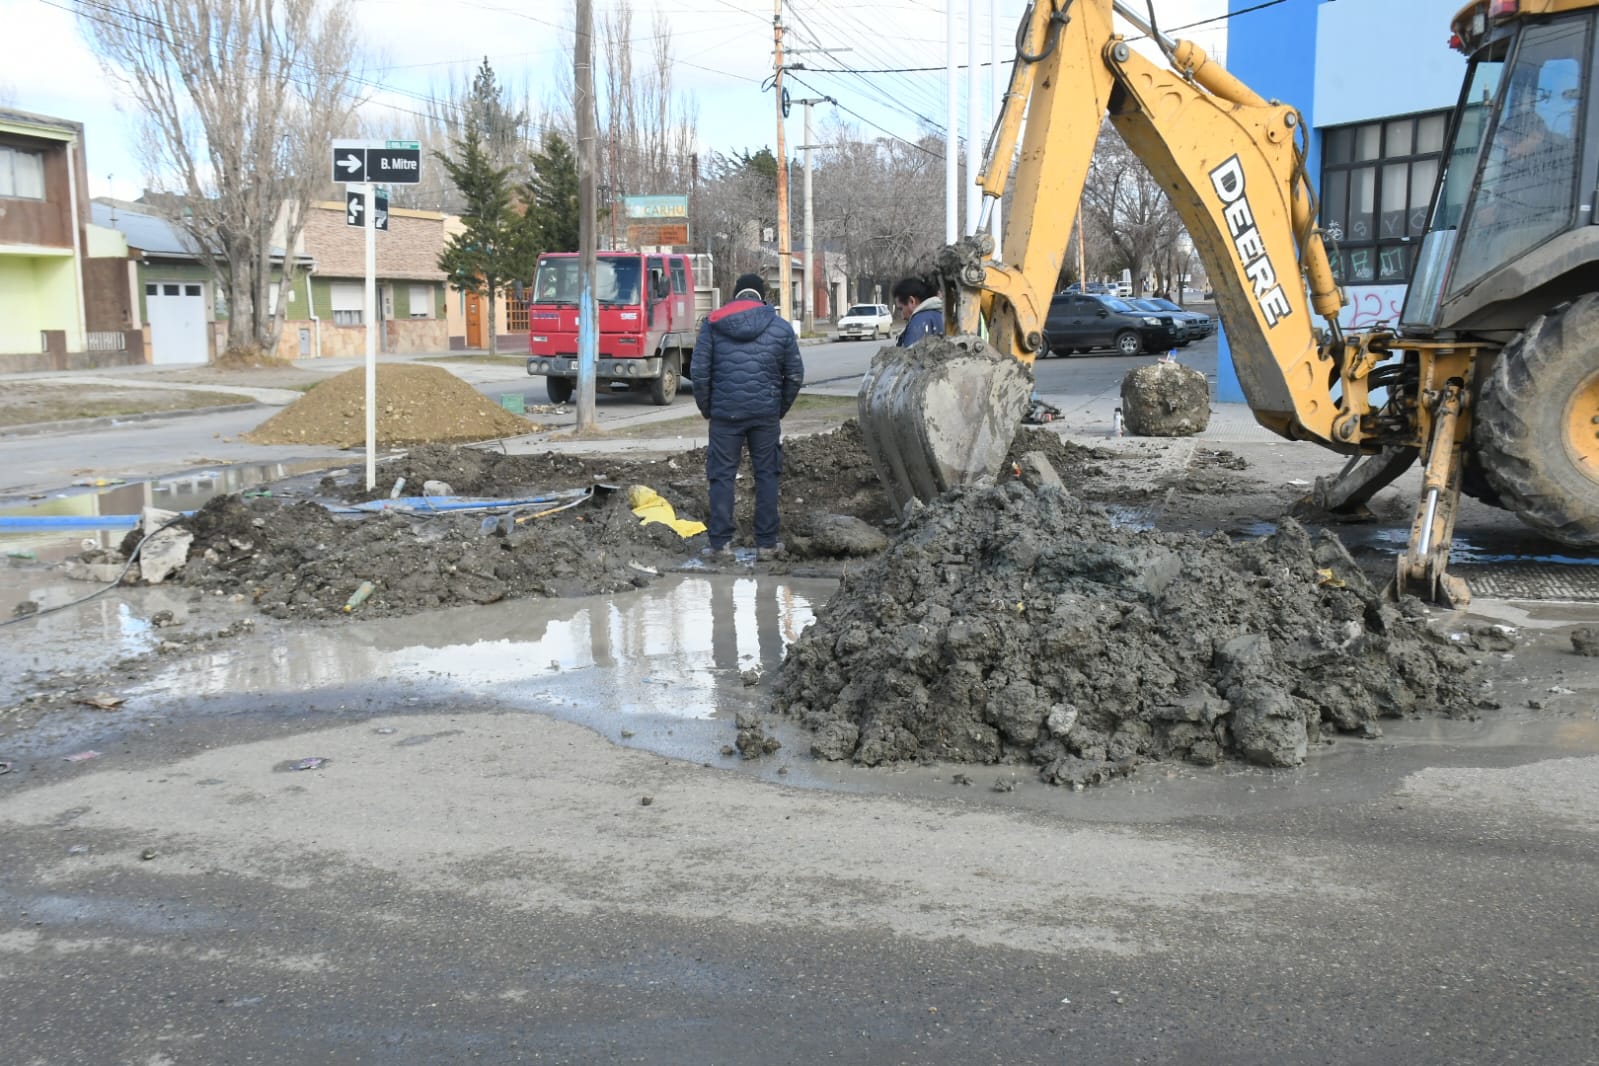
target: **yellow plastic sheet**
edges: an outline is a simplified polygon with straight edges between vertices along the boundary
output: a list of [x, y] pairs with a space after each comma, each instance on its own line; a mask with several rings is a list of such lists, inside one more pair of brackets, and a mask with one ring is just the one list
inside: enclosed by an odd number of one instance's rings
[[633, 513], [641, 518], [644, 524], [655, 522], [666, 524], [685, 539], [706, 531], [707, 526], [702, 522], [677, 518], [673, 507], [650, 487], [635, 484], [627, 490], [627, 502]]

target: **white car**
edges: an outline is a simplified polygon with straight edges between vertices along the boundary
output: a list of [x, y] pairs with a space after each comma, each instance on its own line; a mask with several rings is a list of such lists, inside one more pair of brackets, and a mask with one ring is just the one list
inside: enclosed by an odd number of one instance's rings
[[882, 304], [853, 304], [837, 322], [836, 340], [869, 338], [874, 340], [891, 334], [893, 318], [890, 308]]

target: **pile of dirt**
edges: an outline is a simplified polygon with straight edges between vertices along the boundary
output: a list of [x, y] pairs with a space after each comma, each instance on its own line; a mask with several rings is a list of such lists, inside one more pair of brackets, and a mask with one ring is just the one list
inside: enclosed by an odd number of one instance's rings
[[[186, 564], [169, 580], [213, 591], [244, 594], [268, 615], [309, 619], [344, 617], [343, 606], [364, 581], [372, 581], [375, 590], [358, 608], [360, 615], [386, 615], [532, 596], [565, 596], [612, 592], [646, 583], [649, 570], [671, 569], [699, 552], [705, 537], [681, 538], [663, 525], [644, 525], [626, 506], [624, 492], [601, 489], [589, 504], [543, 517], [506, 523], [503, 536], [483, 532], [481, 515], [336, 514], [321, 502], [299, 501], [281, 491], [266, 497], [219, 496], [183, 523], [195, 536]], [[315, 486], [321, 500], [337, 505], [386, 497], [396, 479], [416, 488], [428, 481], [445, 481], [455, 495], [508, 499], [577, 488], [646, 484], [670, 502], [680, 517], [703, 520], [708, 512], [703, 448], [663, 458], [579, 457], [549, 453], [518, 455], [444, 445], [423, 445], [380, 466], [378, 490], [367, 490], [361, 475], [326, 476]], [[881, 529], [890, 514], [853, 421], [835, 432], [788, 440], [781, 506], [788, 559], [770, 566], [789, 568], [875, 554], [888, 542]], [[1042, 451], [1069, 473], [1068, 480], [1094, 471], [1097, 453], [1064, 442], [1046, 431], [1023, 430], [1013, 452]], [[746, 465], [740, 493], [741, 543], [749, 542], [752, 480]], [[125, 554], [139, 542], [135, 532], [121, 545]]]
[[[500, 408], [457, 377], [440, 368], [405, 364], [387, 364], [376, 367], [376, 437], [380, 445], [395, 446], [423, 443], [462, 443], [516, 436], [539, 430], [538, 426]], [[302, 398], [272, 416], [245, 437], [256, 444], [312, 444], [352, 447], [365, 444], [365, 367], [358, 367], [316, 385]]]
[[1271, 537], [1246, 542], [1130, 530], [1061, 489], [1013, 483], [950, 494], [915, 516], [879, 559], [850, 573], [817, 621], [791, 647], [776, 684], [776, 705], [812, 729], [816, 755], [874, 765], [901, 760], [1032, 762], [1047, 782], [1081, 786], [1128, 770], [1145, 758], [1179, 758], [1208, 766], [1231, 756], [1270, 766], [1296, 766], [1326, 730], [1376, 735], [1378, 718], [1415, 713], [1462, 714], [1473, 709], [1476, 681], [1468, 652], [1430, 630], [1415, 614], [1383, 602], [1334, 537], [1313, 538], [1291, 521]]
[[616, 592], [647, 584], [653, 570], [682, 561], [685, 542], [663, 524], [642, 525], [618, 493], [586, 506], [485, 533], [480, 515], [449, 515], [421, 518], [385, 512], [356, 517], [336, 515], [315, 502], [287, 504], [268, 498], [217, 497], [185, 522], [195, 536], [186, 565], [171, 579], [185, 585], [244, 594], [268, 616], [314, 620], [344, 616], [344, 606], [366, 581], [374, 587], [357, 609], [361, 616], [408, 614], [427, 609], [537, 596], [570, 596]]

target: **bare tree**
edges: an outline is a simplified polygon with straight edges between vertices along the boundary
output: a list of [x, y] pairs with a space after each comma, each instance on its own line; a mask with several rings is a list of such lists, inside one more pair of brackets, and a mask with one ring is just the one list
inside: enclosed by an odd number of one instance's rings
[[943, 242], [943, 176], [942, 145], [931, 135], [914, 142], [892, 138], [862, 139], [859, 129], [838, 119], [825, 124], [815, 177], [819, 236], [842, 246], [856, 299], [870, 299], [875, 288], [885, 291], [906, 274], [927, 272]]
[[[532, 111], [526, 88], [505, 84], [486, 58], [471, 76], [450, 77], [430, 90], [419, 114], [390, 115], [362, 122], [370, 135], [417, 141], [427, 159], [450, 153], [463, 136], [468, 118], [476, 122], [485, 152], [494, 166], [506, 169], [517, 182], [527, 178], [529, 155], [542, 140], [543, 123], [530, 117]], [[425, 168], [416, 184], [396, 187], [390, 196], [395, 205], [459, 214], [466, 206], [453, 180], [440, 168]]]
[[1136, 291], [1139, 282], [1173, 246], [1182, 230], [1181, 222], [1163, 189], [1108, 123], [1102, 126], [1079, 208], [1084, 214], [1090, 269], [1129, 270]]
[[84, 34], [108, 74], [123, 86], [143, 121], [138, 145], [151, 187], [178, 195], [159, 199], [171, 221], [188, 235], [201, 261], [210, 268], [228, 298], [228, 353], [249, 357], [275, 349], [293, 273], [293, 257], [285, 254], [279, 284], [278, 314], [270, 312], [273, 243], [286, 250], [296, 246], [310, 199], [327, 185], [330, 140], [346, 127], [358, 99], [353, 90], [360, 64], [349, 43], [356, 39], [348, 0], [82, 0], [75, 6]]

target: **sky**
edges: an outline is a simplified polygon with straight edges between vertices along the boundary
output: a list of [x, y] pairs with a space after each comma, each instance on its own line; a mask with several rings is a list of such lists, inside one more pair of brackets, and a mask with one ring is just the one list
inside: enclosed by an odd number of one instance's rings
[[[450, 5], [420, 0], [352, 0], [360, 47], [367, 53], [372, 115], [402, 137], [430, 90], [467, 81], [486, 55], [502, 81], [535, 101], [556, 101], [569, 54], [573, 18], [569, 0], [455, 0]], [[790, 61], [813, 69], [790, 73], [792, 99], [828, 96], [836, 100], [839, 117], [859, 127], [863, 135], [915, 138], [945, 117], [946, 7], [942, 0], [784, 0], [785, 45]], [[669, 31], [674, 59], [674, 85], [697, 102], [701, 150], [738, 151], [776, 145], [776, 117], [772, 94], [761, 89], [772, 73], [772, 0], [632, 0], [635, 63], [648, 57], [658, 34]], [[0, 106], [84, 122], [91, 195], [136, 198], [146, 183], [131, 148], [138, 126], [119, 106], [117, 91], [85, 44], [69, 0], [0, 0]], [[1226, 15], [1227, 0], [1153, 0], [1162, 32], [1193, 39], [1214, 53], [1224, 51], [1225, 20], [1178, 33], [1177, 26]], [[1009, 55], [1026, 0], [976, 0], [980, 63], [990, 61], [990, 2], [997, 6], [1002, 54]], [[789, 149], [803, 142], [803, 109], [795, 106], [784, 132]], [[966, 1], [956, 0], [958, 61], [966, 63]], [[593, 0], [597, 21], [619, 0]], [[823, 104], [813, 116], [818, 130], [833, 105]], [[888, 73], [925, 66], [939, 69], [910, 73]], [[979, 136], [988, 135], [985, 109]]]

